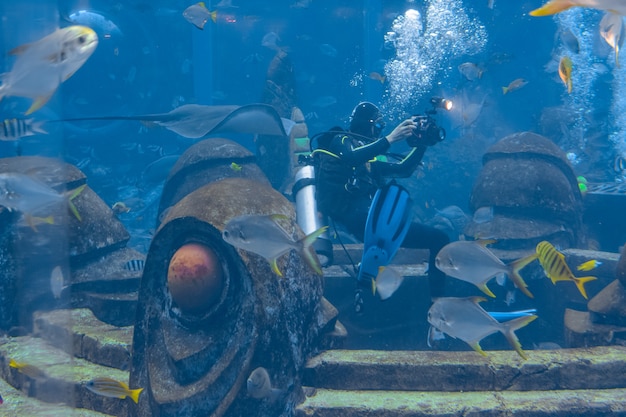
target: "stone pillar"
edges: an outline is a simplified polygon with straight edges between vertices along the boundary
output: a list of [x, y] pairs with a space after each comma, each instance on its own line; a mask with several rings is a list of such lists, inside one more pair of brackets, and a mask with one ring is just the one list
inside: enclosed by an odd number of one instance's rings
[[[257, 255], [238, 250], [224, 241], [220, 235], [229, 219], [244, 214], [281, 214], [289, 217], [295, 238], [302, 237], [302, 232], [295, 225], [295, 213], [291, 203], [264, 182], [242, 178], [227, 178], [199, 188], [183, 198], [168, 211], [154, 237], [147, 258], [140, 289], [134, 337], [130, 385], [145, 390], [133, 412], [137, 416], [290, 416], [295, 405], [303, 399], [299, 374], [306, 360], [316, 348], [321, 332], [334, 326], [334, 317], [328, 316], [322, 302], [322, 277], [314, 273], [294, 251], [281, 257], [277, 263], [284, 276], [280, 278], [273, 273], [267, 260]], [[246, 393], [246, 380], [256, 367], [266, 367], [277, 395], [267, 398], [255, 399]], [[207, 272], [195, 280], [176, 279], [172, 272], [182, 266], [203, 266]]]

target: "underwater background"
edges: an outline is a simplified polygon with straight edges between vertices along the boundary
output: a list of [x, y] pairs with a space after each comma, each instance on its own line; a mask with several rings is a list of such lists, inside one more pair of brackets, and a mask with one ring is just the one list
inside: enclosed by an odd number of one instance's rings
[[[595, 182], [623, 180], [621, 165], [613, 163], [626, 152], [622, 132], [624, 128], [623, 67], [616, 66], [614, 50], [599, 36], [598, 24], [603, 12], [578, 7], [551, 17], [532, 17], [527, 14], [541, 2], [469, 1], [301, 1], [233, 2], [205, 2], [209, 11], [217, 11], [215, 22], [209, 20], [201, 31], [181, 16], [188, 3], [177, 1], [58, 1], [0, 2], [3, 21], [0, 39], [4, 51], [46, 35], [56, 28], [78, 23], [94, 28], [100, 41], [91, 59], [62, 85], [46, 106], [33, 115], [35, 119], [54, 120], [95, 116], [124, 116], [167, 112], [183, 104], [250, 104], [261, 100], [269, 64], [278, 51], [286, 51], [294, 67], [296, 103], [302, 109], [311, 134], [339, 125], [345, 126], [356, 102], [367, 99], [381, 106], [389, 125], [413, 114], [424, 114], [433, 95], [453, 99], [454, 109], [436, 118], [448, 133], [445, 141], [427, 152], [420, 178], [408, 181], [424, 221], [446, 206], [457, 205], [466, 211], [469, 194], [486, 148], [508, 134], [528, 130], [548, 136], [565, 151], [577, 174]], [[176, 157], [195, 142], [164, 129], [151, 128], [132, 121], [48, 123], [49, 134], [21, 139], [21, 155], [59, 156], [86, 172], [90, 185], [107, 203], [130, 202], [131, 212], [121, 217], [140, 247], [147, 248], [140, 238], [154, 225], [154, 211], [148, 210], [158, 202], [160, 186]], [[11, 96], [0, 103], [3, 118], [19, 117], [29, 101]], [[558, 74], [559, 58], [568, 55], [573, 62], [572, 90], [569, 94]], [[477, 66], [482, 74], [468, 78], [458, 67], [466, 62]], [[505, 95], [501, 88], [521, 77], [528, 84]], [[0, 145], [1, 156], [15, 155], [15, 144], [3, 141]], [[10, 71], [13, 58], [3, 53], [2, 72]], [[242, 135], [238, 139], [245, 147], [254, 148], [252, 135]]]

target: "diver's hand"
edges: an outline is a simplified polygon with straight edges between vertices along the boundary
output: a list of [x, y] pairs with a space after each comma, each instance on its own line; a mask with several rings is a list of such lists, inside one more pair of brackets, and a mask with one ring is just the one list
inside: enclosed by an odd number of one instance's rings
[[399, 124], [391, 133], [386, 136], [387, 141], [391, 144], [409, 138], [413, 133], [417, 126], [417, 124], [411, 119], [407, 119]]

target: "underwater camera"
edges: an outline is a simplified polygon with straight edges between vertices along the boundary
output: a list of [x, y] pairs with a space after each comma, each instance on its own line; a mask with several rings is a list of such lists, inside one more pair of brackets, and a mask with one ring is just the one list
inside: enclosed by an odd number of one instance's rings
[[413, 115], [412, 120], [417, 123], [417, 127], [413, 134], [407, 141], [410, 147], [414, 147], [420, 144], [424, 144], [430, 146], [435, 144], [444, 140], [446, 136], [446, 132], [444, 128], [438, 126], [433, 116], [437, 114], [437, 109], [451, 110], [452, 106], [452, 101], [444, 98], [436, 97], [432, 97], [430, 101], [432, 108], [428, 110], [426, 110], [425, 115]]

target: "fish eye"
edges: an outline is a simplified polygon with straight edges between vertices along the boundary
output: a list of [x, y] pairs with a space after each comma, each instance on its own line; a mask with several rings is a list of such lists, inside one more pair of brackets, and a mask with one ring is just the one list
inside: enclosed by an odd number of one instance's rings
[[230, 234], [228, 230], [225, 230], [222, 232], [223, 238], [228, 239], [230, 236]]
[[83, 35], [82, 35], [78, 37], [78, 40], [79, 44], [84, 44], [86, 41], [86, 37]]

